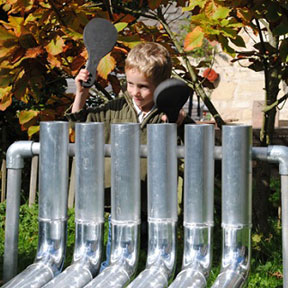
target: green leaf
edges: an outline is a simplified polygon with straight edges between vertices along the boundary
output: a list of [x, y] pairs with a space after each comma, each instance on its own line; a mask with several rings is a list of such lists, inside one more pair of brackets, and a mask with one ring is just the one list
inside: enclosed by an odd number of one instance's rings
[[40, 125], [36, 125], [38, 126], [31, 126], [28, 128], [28, 132], [27, 132], [29, 137], [30, 137], [35, 134], [39, 132], [40, 130]]
[[197, 26], [199, 27], [194, 28], [193, 31], [187, 34], [184, 41], [184, 50], [187, 51], [192, 51], [194, 48], [201, 47], [203, 42], [204, 36], [204, 34], [201, 27]]
[[229, 15], [230, 11], [230, 9], [225, 7], [219, 6], [220, 7], [216, 8], [215, 12], [213, 14], [212, 19], [216, 20], [220, 19], [224, 19], [225, 18]]
[[128, 23], [124, 22], [121, 22], [117, 23], [114, 25], [117, 31], [118, 32], [122, 31], [124, 29], [128, 26]]
[[19, 123], [22, 125], [30, 121], [34, 118], [38, 116], [39, 115], [39, 111], [31, 110], [24, 110], [19, 113]]
[[230, 39], [232, 43], [239, 47], [244, 47], [245, 49], [246, 45], [243, 39], [240, 35], [237, 35], [235, 39], [231, 38]]
[[222, 35], [218, 35], [220, 36], [218, 38], [224, 52], [228, 53], [229, 54], [233, 57], [235, 57], [235, 50], [231, 47], [229, 46], [229, 42], [227, 38]]
[[130, 36], [120, 36], [118, 37], [118, 41], [119, 43], [123, 43], [126, 47], [132, 48], [141, 42], [141, 38], [137, 35], [132, 35]]

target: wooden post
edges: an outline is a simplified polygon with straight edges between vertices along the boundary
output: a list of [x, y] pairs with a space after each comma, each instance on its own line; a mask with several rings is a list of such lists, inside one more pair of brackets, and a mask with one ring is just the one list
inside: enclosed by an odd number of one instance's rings
[[30, 207], [35, 203], [37, 187], [38, 166], [38, 156], [34, 156], [32, 157], [31, 166], [30, 182], [29, 199], [29, 207]]
[[6, 160], [4, 159], [2, 160], [1, 171], [1, 202], [4, 202], [5, 200], [6, 184]]
[[73, 157], [71, 170], [70, 181], [69, 187], [68, 200], [68, 207], [69, 209], [74, 207], [75, 189], [75, 157]]

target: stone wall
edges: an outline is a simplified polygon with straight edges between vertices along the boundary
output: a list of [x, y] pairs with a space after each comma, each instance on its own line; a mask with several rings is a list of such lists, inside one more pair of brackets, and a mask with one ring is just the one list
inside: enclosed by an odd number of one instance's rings
[[[226, 121], [231, 121], [237, 123], [242, 123], [252, 125], [256, 128], [261, 127], [263, 114], [261, 109], [265, 99], [264, 82], [264, 72], [255, 72], [252, 70], [242, 66], [237, 62], [231, 63], [232, 58], [222, 52], [217, 55], [214, 63], [213, 68], [220, 76], [219, 86], [212, 92], [211, 97], [212, 102], [222, 117]], [[288, 106], [284, 102], [280, 104], [281, 110], [278, 110], [277, 115], [276, 126], [287, 126], [288, 118]], [[251, 46], [254, 40], [246, 36], [247, 47]], [[284, 94], [283, 88], [279, 93], [279, 97]], [[245, 66], [249, 63], [240, 62]]]

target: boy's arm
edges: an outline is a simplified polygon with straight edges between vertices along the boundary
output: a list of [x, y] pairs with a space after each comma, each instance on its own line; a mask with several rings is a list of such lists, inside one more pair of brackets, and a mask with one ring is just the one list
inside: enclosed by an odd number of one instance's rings
[[84, 106], [86, 102], [86, 100], [89, 94], [89, 88], [86, 88], [81, 85], [81, 82], [85, 82], [88, 80], [89, 76], [89, 72], [85, 69], [81, 69], [78, 75], [76, 76], [75, 81], [76, 89], [75, 98], [73, 103], [71, 112], [74, 113], [80, 111]]

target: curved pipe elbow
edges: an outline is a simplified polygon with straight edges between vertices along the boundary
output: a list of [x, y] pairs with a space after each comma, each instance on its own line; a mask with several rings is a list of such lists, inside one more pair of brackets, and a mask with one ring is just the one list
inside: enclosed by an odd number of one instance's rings
[[116, 224], [112, 222], [112, 239], [111, 248], [110, 265], [106, 268], [95, 278], [89, 283], [84, 288], [94, 288], [107, 287], [120, 288], [125, 286], [131, 279], [135, 273], [137, 267], [139, 255], [139, 236], [140, 224]]
[[201, 288], [207, 286], [207, 279], [209, 275], [211, 269], [212, 263], [212, 226], [203, 225], [197, 226], [192, 226], [186, 225], [184, 232], [184, 253], [183, 258], [182, 271], [178, 274], [176, 278], [171, 284], [168, 288]]
[[267, 157], [268, 161], [273, 162], [278, 162], [279, 164], [279, 174], [282, 175], [288, 175], [288, 147], [284, 146], [272, 145], [274, 146], [268, 146], [268, 155]]
[[167, 287], [169, 281], [172, 277], [175, 270], [176, 261], [176, 222], [157, 222], [149, 221], [149, 239], [148, 254], [146, 266], [146, 269], [139, 274], [126, 288], [138, 288]]
[[34, 142], [32, 141], [17, 141], [12, 144], [9, 147], [7, 151], [6, 158], [6, 165], [8, 169], [23, 169], [24, 167], [24, 162], [23, 158], [30, 157], [34, 156], [32, 146]]
[[223, 247], [222, 260], [221, 271], [213, 285], [212, 288], [227, 288], [231, 287], [236, 288], [244, 287], [246, 283], [249, 273], [250, 268], [251, 248], [251, 228], [246, 226], [241, 228], [229, 227], [224, 227]]
[[102, 247], [103, 223], [76, 223], [76, 236], [75, 245], [72, 264], [64, 270], [64, 271], [43, 287], [48, 288], [79, 288], [84, 287], [88, 283], [95, 277], [99, 270], [101, 259], [102, 251]]
[[36, 288], [41, 287], [51, 280], [54, 277], [59, 274], [63, 266], [65, 257], [65, 249], [66, 237], [67, 221], [53, 220], [55, 221], [39, 221], [39, 241], [37, 254], [34, 263], [29, 266], [22, 272], [12, 279], [6, 284], [2, 287], [9, 288], [26, 288], [31, 287]]

